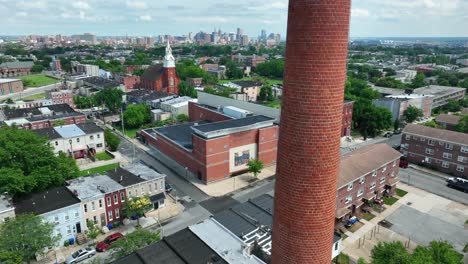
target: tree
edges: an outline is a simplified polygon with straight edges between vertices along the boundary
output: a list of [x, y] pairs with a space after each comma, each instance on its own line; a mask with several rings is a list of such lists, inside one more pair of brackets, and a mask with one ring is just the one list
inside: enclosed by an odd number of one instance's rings
[[110, 111], [115, 113], [116, 112], [122, 107], [122, 99], [123, 93], [120, 89], [116, 88], [105, 88], [96, 94], [95, 99], [98, 104], [102, 104], [106, 106], [109, 110]]
[[360, 257], [357, 262], [359, 264], [369, 264], [367, 262], [364, 258]]
[[461, 107], [459, 102], [454, 100], [448, 100], [448, 103], [444, 106], [442, 107], [445, 109], [450, 112], [456, 112], [460, 111]]
[[118, 150], [118, 147], [121, 141], [121, 138], [116, 135], [108, 128], [104, 131], [105, 140], [110, 150], [111, 151], [113, 152]]
[[230, 79], [239, 79], [244, 77], [244, 75], [243, 71], [239, 69], [238, 65], [234, 61], [230, 60], [226, 63], [226, 76]]
[[[437, 264], [441, 263], [448, 264], [458, 264], [462, 263], [463, 257], [463, 255], [457, 252], [453, 247], [453, 246], [446, 241], [431, 241], [428, 247], [427, 247], [429, 254], [432, 258], [432, 263]], [[415, 251], [417, 251], [419, 247], [417, 247]], [[414, 254], [413, 252], [413, 256], [414, 258]]]
[[410, 263], [410, 256], [403, 244], [399, 241], [394, 242], [379, 242], [371, 251], [372, 264], [401, 264]]
[[393, 125], [391, 112], [388, 109], [372, 105], [370, 100], [363, 99], [359, 99], [354, 103], [353, 120], [354, 128], [356, 128], [364, 138], [366, 140], [369, 136], [374, 137], [378, 135], [381, 131], [390, 127]]
[[179, 94], [181, 96], [189, 96], [193, 98], [195, 98], [197, 97], [197, 93], [193, 85], [190, 84], [184, 81], [181, 81], [178, 86]]
[[127, 108], [123, 115], [124, 119], [125, 126], [129, 127], [130, 128], [138, 128], [147, 123], [150, 122], [151, 118], [151, 114], [149, 109], [147, 105], [141, 104], [132, 104], [127, 107]]
[[428, 84], [425, 81], [425, 76], [423, 72], [418, 72], [416, 76], [412, 81], [411, 85], [409, 86], [412, 88], [417, 88], [422, 87]]
[[255, 70], [259, 75], [272, 78], [277, 78], [282, 79], [284, 75], [284, 60], [274, 59], [257, 65], [256, 69]]
[[66, 125], [66, 121], [64, 120], [58, 119], [60, 120], [54, 120], [52, 123], [52, 124], [54, 127], [57, 126], [61, 126]]
[[424, 123], [423, 122], [423, 126], [425, 126], [435, 128], [440, 128], [438, 124], [433, 120], [429, 120], [431, 121], [428, 121]]
[[185, 114], [178, 114], [176, 118], [178, 122], [188, 122], [189, 120], [189, 116], [188, 116]]
[[271, 86], [269, 85], [265, 85], [261, 87], [259, 96], [261, 101], [273, 101], [274, 99], [273, 91]]
[[383, 71], [387, 74], [384, 76], [395, 76], [397, 74], [395, 70], [390, 68], [384, 68]]
[[31, 71], [31, 72], [36, 73], [40, 73], [44, 70], [44, 66], [39, 64], [36, 64], [32, 66]]
[[403, 89], [407, 86], [400, 81], [390, 77], [383, 77], [385, 78], [381, 78], [374, 84], [377, 86], [392, 88], [394, 88]]
[[264, 167], [264, 166], [263, 162], [257, 159], [251, 159], [248, 163], [247, 162], [248, 172], [253, 173], [256, 178], [259, 173], [261, 173], [261, 171]]
[[78, 176], [78, 168], [75, 161], [71, 158], [64, 154], [58, 156], [54, 154], [53, 149], [49, 144], [47, 139], [38, 135], [30, 130], [19, 129], [15, 127], [9, 127], [5, 126], [0, 129], [0, 165], [2, 163], [0, 175], [0, 193], [7, 192], [13, 196], [34, 191], [40, 191], [63, 184], [66, 179], [74, 178]]
[[31, 214], [21, 214], [0, 225], [0, 261], [12, 263], [18, 263], [17, 261], [30, 263], [31, 260], [37, 255], [43, 255], [46, 248], [53, 247], [60, 238], [59, 236], [54, 236], [53, 233], [54, 225], [43, 221], [42, 217]]
[[88, 237], [89, 238], [95, 240], [99, 234], [104, 234], [102, 230], [96, 225], [95, 225], [93, 221], [88, 219], [86, 225], [87, 223], [87, 229], [86, 234]]
[[408, 123], [412, 123], [413, 122], [419, 118], [423, 116], [423, 114], [422, 110], [416, 107], [410, 105], [404, 112], [403, 115], [405, 119]]
[[136, 217], [137, 221], [137, 225], [139, 226], [139, 218], [145, 214], [147, 212], [152, 209], [152, 205], [149, 199], [149, 197], [145, 196], [143, 197], [133, 197], [130, 199], [128, 199], [124, 202], [123, 207], [123, 211], [124, 215], [128, 218]]
[[144, 69], [136, 69], [134, 70], [133, 71], [133, 75], [136, 76], [142, 76], [145, 71]]
[[137, 227], [135, 231], [126, 235], [124, 239], [118, 240], [111, 245], [110, 249], [114, 249], [114, 253], [118, 257], [122, 257], [127, 255], [139, 249], [149, 245], [156, 242], [160, 240], [160, 233], [151, 231], [140, 227]]
[[468, 133], [468, 115], [464, 115], [459, 121], [459, 122], [456, 127], [456, 131], [464, 133]]

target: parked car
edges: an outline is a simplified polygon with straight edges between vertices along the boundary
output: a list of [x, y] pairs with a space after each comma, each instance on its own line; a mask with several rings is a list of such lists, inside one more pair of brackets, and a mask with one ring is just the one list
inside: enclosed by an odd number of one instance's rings
[[165, 189], [166, 193], [168, 193], [172, 192], [173, 189], [171, 185], [167, 183], [165, 183]]
[[394, 136], [395, 135], [403, 133], [402, 132], [402, 130], [403, 129], [399, 128], [393, 131]]
[[124, 238], [123, 234], [119, 233], [115, 233], [106, 237], [103, 241], [99, 242], [96, 246], [96, 251], [100, 252], [104, 252], [111, 244], [120, 239], [124, 239]]
[[459, 191], [468, 192], [468, 180], [461, 178], [457, 178], [451, 177], [447, 179], [447, 186], [451, 188], [459, 190]]
[[408, 168], [409, 163], [408, 162], [408, 161], [404, 159], [400, 159], [399, 166], [401, 168]]
[[382, 136], [389, 138], [393, 135], [393, 132], [389, 131], [383, 134], [385, 135]]
[[87, 247], [83, 249], [81, 249], [73, 253], [72, 255], [68, 256], [65, 262], [67, 264], [74, 264], [82, 261], [89, 258], [93, 257], [96, 253], [96, 252], [93, 248]]
[[398, 150], [398, 152], [401, 148], [401, 144], [394, 144], [392, 147], [396, 150]]

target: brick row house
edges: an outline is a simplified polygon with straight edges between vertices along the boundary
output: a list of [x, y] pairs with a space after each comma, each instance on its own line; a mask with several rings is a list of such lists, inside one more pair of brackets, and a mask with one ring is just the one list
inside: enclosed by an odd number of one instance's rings
[[421, 165], [457, 176], [468, 178], [468, 134], [452, 131], [411, 124], [408, 124], [403, 131], [401, 146], [401, 150], [404, 156], [409, 162]]
[[352, 122], [353, 110], [354, 102], [349, 100], [345, 100], [343, 106], [343, 115], [342, 124], [341, 137], [349, 137], [351, 134]]
[[349, 218], [352, 215], [359, 215], [363, 209], [368, 206], [371, 201], [382, 198], [385, 195], [390, 196], [394, 195], [398, 181], [399, 163], [401, 153], [395, 150], [386, 144], [377, 144], [367, 146], [346, 154], [341, 157], [337, 191], [336, 214], [337, 223]]

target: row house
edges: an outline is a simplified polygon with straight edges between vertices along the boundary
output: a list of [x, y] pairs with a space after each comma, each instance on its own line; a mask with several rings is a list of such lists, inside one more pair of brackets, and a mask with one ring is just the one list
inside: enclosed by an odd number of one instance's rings
[[125, 189], [126, 196], [130, 198], [136, 197], [149, 196], [151, 202], [154, 209], [158, 209], [165, 206], [165, 175], [158, 173], [152, 169], [140, 163], [134, 163], [107, 172], [107, 175], [113, 180], [124, 187]]
[[411, 124], [408, 124], [403, 131], [401, 146], [401, 150], [406, 158], [409, 162], [421, 165], [457, 176], [467, 178], [468, 176], [468, 162], [468, 134], [452, 131]]
[[94, 123], [79, 123], [81, 124], [76, 124], [52, 127], [34, 130], [35, 133], [48, 139], [50, 144], [53, 148], [55, 153], [67, 153], [77, 159], [94, 156], [97, 153], [105, 152], [105, 142], [104, 131]]
[[16, 215], [28, 213], [32, 213], [43, 217], [44, 221], [54, 224], [54, 228], [53, 235], [60, 235], [61, 239], [57, 242], [56, 246], [62, 245], [65, 240], [75, 239], [78, 234], [82, 234], [86, 225], [83, 220], [83, 215], [80, 206], [80, 200], [71, 192], [66, 187], [61, 186], [43, 192], [31, 194], [19, 198], [14, 201], [15, 211]]
[[354, 102], [349, 100], [345, 100], [343, 106], [342, 122], [341, 137], [349, 137], [351, 134], [352, 122], [353, 110]]
[[390, 196], [394, 195], [396, 188], [396, 183], [398, 182], [399, 162], [402, 153], [395, 150], [386, 144], [376, 144], [364, 147], [344, 155], [341, 157], [338, 182], [336, 206], [336, 219], [340, 221], [347, 218], [352, 215], [359, 215], [364, 206], [375, 199], [380, 199], [385, 195]]
[[121, 221], [121, 206], [126, 197], [125, 188], [107, 176], [99, 174], [75, 179], [67, 181], [66, 187], [81, 201], [81, 209], [84, 219], [85, 226], [84, 229], [87, 230], [87, 223], [91, 221], [96, 226], [103, 227], [110, 223]]

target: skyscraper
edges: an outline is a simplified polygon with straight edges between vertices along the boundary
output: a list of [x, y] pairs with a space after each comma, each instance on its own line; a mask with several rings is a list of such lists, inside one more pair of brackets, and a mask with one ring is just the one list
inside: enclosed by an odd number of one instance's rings
[[261, 36], [260, 37], [262, 41], [266, 41], [267, 37], [267, 35], [266, 30], [262, 29], [261, 32]]
[[277, 165], [274, 212], [272, 255], [272, 264], [286, 263], [315, 264], [330, 263], [332, 250], [339, 160], [340, 136], [346, 68], [350, 12], [351, 0], [289, 0], [289, 6], [285, 74]]

